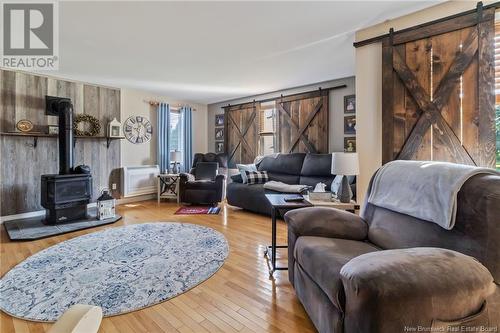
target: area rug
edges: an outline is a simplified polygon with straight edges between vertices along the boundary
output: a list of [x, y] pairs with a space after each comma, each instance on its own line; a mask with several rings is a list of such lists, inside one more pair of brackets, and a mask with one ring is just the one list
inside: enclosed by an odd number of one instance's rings
[[184, 206], [180, 208], [173, 214], [178, 215], [198, 215], [215, 214], [219, 214], [221, 208], [219, 207], [205, 206]]
[[189, 224], [156, 222], [113, 228], [81, 236], [55, 245], [37, 253], [19, 264], [2, 277], [0, 281], [0, 309], [13, 316], [24, 319], [36, 321], [54, 321], [73, 304], [86, 304], [102, 306], [104, 316], [112, 316], [140, 309], [165, 301], [194, 287], [210, 277], [222, 266], [228, 254], [228, 244], [223, 235], [211, 228]]

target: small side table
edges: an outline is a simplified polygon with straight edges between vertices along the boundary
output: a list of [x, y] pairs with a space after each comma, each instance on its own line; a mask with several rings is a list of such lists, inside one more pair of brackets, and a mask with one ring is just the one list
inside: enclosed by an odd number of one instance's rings
[[179, 204], [179, 197], [178, 193], [179, 187], [179, 182], [180, 174], [160, 174], [156, 177], [158, 177], [157, 188], [157, 199], [159, 204], [161, 198], [176, 199]]
[[271, 260], [271, 266], [269, 270], [269, 274], [271, 277], [276, 270], [287, 270], [289, 267], [281, 266], [277, 266], [276, 261], [276, 253], [277, 249], [284, 249], [289, 247], [286, 245], [277, 245], [277, 229], [276, 231], [277, 216], [279, 213], [282, 217], [287, 211], [294, 209], [314, 206], [306, 200], [289, 202], [285, 201], [286, 196], [287, 198], [291, 194], [273, 193], [265, 194], [265, 195], [271, 206], [272, 231], [271, 236], [271, 245], [266, 247], [264, 254], [267, 258]]

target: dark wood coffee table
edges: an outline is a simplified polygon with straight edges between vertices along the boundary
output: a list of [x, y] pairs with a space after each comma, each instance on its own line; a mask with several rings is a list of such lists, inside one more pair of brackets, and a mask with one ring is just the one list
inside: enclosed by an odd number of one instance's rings
[[285, 201], [285, 198], [295, 194], [272, 193], [264, 194], [272, 207], [271, 211], [272, 225], [272, 244], [269, 246], [267, 246], [264, 254], [267, 258], [271, 260], [271, 264], [270, 268], [269, 273], [271, 277], [276, 270], [287, 270], [287, 267], [280, 267], [276, 266], [276, 248], [287, 248], [287, 245], [276, 245], [276, 222], [277, 214], [281, 214], [282, 216], [288, 211], [294, 209], [308, 207], [312, 207], [313, 205], [305, 199], [301, 201], [295, 202], [289, 202]]

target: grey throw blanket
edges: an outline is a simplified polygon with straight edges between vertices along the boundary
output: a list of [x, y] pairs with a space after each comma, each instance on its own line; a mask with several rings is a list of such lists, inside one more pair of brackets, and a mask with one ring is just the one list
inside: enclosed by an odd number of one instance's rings
[[275, 181], [270, 181], [265, 183], [263, 187], [266, 189], [284, 193], [300, 193], [309, 188], [307, 185], [292, 185], [281, 182]]
[[496, 170], [491, 169], [444, 162], [414, 161], [397, 160], [388, 163], [380, 168], [372, 180], [371, 190], [367, 197], [367, 202], [376, 206], [388, 209], [424, 220], [435, 223], [445, 229], [450, 230], [454, 227], [457, 208], [457, 195], [463, 184], [474, 175], [485, 173], [490, 174], [498, 174]]

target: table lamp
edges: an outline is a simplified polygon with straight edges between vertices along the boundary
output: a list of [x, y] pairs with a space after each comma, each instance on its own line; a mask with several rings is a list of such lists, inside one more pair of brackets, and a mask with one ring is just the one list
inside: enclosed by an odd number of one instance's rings
[[353, 194], [351, 189], [349, 183], [347, 176], [358, 175], [359, 173], [359, 168], [358, 157], [357, 153], [332, 152], [331, 174], [343, 177], [342, 178], [341, 183], [337, 192], [337, 197], [341, 203], [349, 203], [352, 198]]
[[173, 163], [172, 173], [175, 174], [179, 173], [178, 162], [182, 158], [181, 156], [181, 152], [179, 151], [171, 151], [170, 154], [170, 159], [171, 163]]

